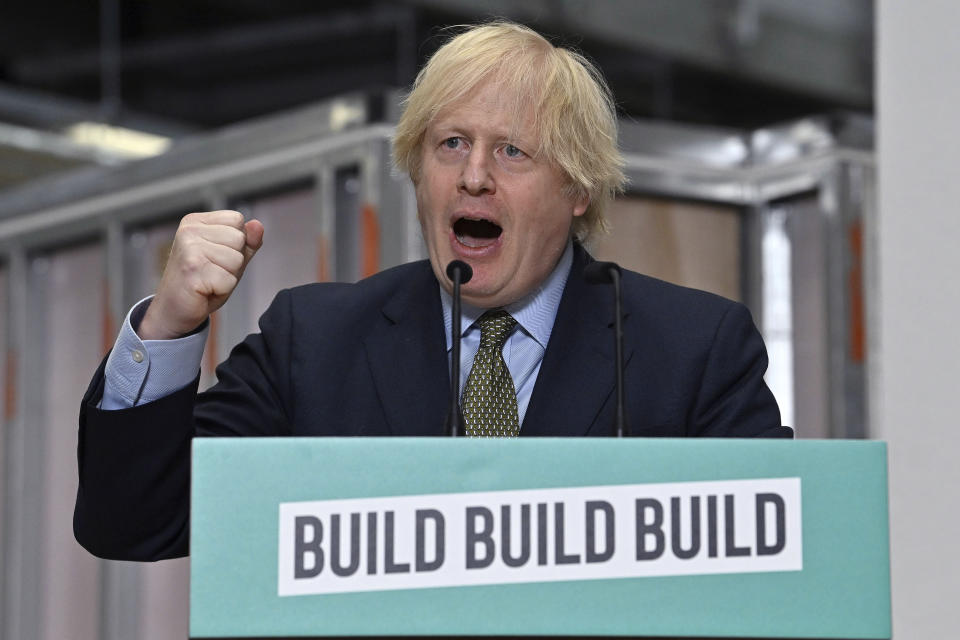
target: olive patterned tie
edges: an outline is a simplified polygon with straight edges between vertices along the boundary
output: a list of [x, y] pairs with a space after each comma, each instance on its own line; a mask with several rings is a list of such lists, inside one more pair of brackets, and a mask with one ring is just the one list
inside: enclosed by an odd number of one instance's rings
[[513, 380], [503, 358], [502, 351], [506, 340], [518, 322], [503, 309], [485, 312], [478, 321], [481, 333], [480, 345], [464, 388], [462, 399], [462, 408], [467, 436], [510, 437], [518, 436], [519, 431], [518, 410]]

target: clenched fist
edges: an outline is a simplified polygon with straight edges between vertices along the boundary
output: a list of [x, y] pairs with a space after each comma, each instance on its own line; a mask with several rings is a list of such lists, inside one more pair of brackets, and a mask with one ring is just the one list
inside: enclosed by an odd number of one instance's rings
[[137, 331], [141, 339], [172, 339], [188, 334], [201, 324], [212, 313], [224, 304], [236, 286], [250, 260], [262, 244], [264, 229], [262, 224], [254, 219], [245, 223], [243, 214], [235, 211], [223, 210], [201, 213], [191, 213], [183, 218], [176, 233], [169, 257], [157, 291]]

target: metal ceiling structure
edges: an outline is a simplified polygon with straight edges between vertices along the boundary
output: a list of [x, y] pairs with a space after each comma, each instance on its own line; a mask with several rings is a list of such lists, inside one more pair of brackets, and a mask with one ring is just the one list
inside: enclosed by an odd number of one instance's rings
[[408, 87], [420, 65], [446, 37], [445, 27], [500, 17], [526, 22], [560, 43], [581, 50], [605, 72], [623, 116], [750, 129], [837, 110], [872, 111], [872, 0], [794, 2], [789, 0], [532, 0], [521, 3], [502, 0], [307, 1], [199, 0], [189, 3], [150, 3], [122, 0], [83, 3], [54, 0], [39, 5], [17, 0], [0, 6], [0, 122], [54, 135], [26, 149], [9, 129], [0, 131], [0, 188], [80, 164], [120, 161], [108, 155], [85, 153], [55, 139], [67, 125], [81, 121], [104, 122], [176, 138], [353, 92], [383, 94], [385, 89]]

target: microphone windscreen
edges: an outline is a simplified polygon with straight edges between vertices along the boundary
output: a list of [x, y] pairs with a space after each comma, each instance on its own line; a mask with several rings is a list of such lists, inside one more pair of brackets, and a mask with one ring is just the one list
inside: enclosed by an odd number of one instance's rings
[[469, 282], [472, 277], [472, 268], [465, 262], [458, 260], [453, 260], [447, 265], [446, 272], [451, 281], [455, 281], [456, 270], [459, 270], [460, 274], [460, 283], [463, 284]]
[[592, 284], [605, 284], [612, 283], [611, 271], [620, 272], [620, 268], [616, 263], [596, 261], [587, 265], [584, 270], [584, 276], [587, 281]]

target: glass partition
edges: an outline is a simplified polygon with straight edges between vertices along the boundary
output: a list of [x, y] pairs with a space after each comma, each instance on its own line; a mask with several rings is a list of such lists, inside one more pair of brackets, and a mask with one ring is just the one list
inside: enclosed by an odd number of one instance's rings
[[249, 219], [256, 218], [263, 223], [265, 230], [263, 245], [251, 262], [235, 292], [223, 309], [224, 313], [233, 313], [235, 307], [243, 306], [241, 331], [243, 335], [257, 330], [257, 320], [270, 304], [277, 292], [282, 289], [317, 281], [320, 273], [319, 237], [316, 220], [316, 193], [312, 186], [250, 198], [244, 198], [235, 206]]
[[105, 352], [102, 330], [105, 310], [102, 248], [98, 245], [84, 245], [59, 250], [34, 257], [29, 265], [30, 293], [40, 314], [32, 316], [31, 321], [37, 323], [36, 344], [22, 345], [26, 353], [44, 352], [40, 383], [34, 386], [35, 395], [25, 414], [27, 429], [36, 431], [44, 473], [42, 487], [39, 492], [41, 525], [35, 543], [39, 545], [39, 580], [43, 596], [39, 604], [40, 638], [52, 640], [65, 638], [94, 640], [100, 637], [100, 592], [90, 586], [99, 584], [100, 562], [80, 547], [73, 538], [72, 516], [78, 477], [76, 457], [78, 400]]
[[615, 261], [623, 267], [680, 285], [706, 290], [736, 300], [741, 300], [741, 217], [739, 208], [725, 205], [631, 195], [619, 198], [613, 203], [608, 213], [610, 233], [596, 235], [589, 247], [597, 259]]

